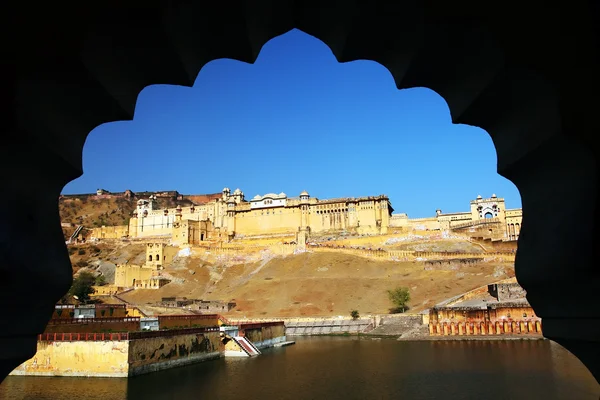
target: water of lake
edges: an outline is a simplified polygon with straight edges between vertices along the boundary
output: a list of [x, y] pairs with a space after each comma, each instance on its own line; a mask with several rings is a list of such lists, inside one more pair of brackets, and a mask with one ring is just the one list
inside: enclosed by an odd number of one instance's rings
[[487, 399], [556, 399], [600, 399], [600, 386], [581, 362], [557, 344], [549, 341], [421, 341], [407, 342], [385, 339], [334, 337], [299, 338], [294, 346], [265, 350], [262, 355], [249, 359], [222, 359], [126, 379], [85, 378], [9, 377], [0, 385], [0, 399], [72, 400], [175, 399], [328, 399]]

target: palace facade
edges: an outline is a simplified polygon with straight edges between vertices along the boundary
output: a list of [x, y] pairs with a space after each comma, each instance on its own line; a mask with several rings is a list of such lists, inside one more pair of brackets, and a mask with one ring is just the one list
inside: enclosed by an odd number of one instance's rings
[[129, 224], [128, 233], [130, 237], [170, 236], [174, 242], [181, 244], [196, 244], [206, 240], [222, 239], [229, 240], [235, 237], [270, 235], [284, 235], [295, 234], [301, 243], [311, 233], [346, 230], [362, 234], [387, 234], [393, 209], [388, 197], [384, 195], [353, 198], [321, 199], [313, 198], [305, 190], [297, 197], [288, 197], [285, 193], [258, 195], [247, 201], [243, 193], [239, 188], [232, 192], [226, 187], [219, 197], [202, 204], [170, 209], [154, 209], [153, 198], [140, 200]]
[[409, 219], [407, 214], [393, 214], [390, 219], [390, 228], [404, 228], [416, 230], [429, 230], [458, 231], [475, 233], [498, 240], [509, 241], [518, 240], [522, 222], [522, 208], [510, 209], [506, 208], [504, 199], [493, 194], [488, 198], [484, 198], [479, 194], [475, 200], [470, 200], [470, 210], [465, 212], [445, 213], [438, 209], [435, 216], [424, 218]]
[[470, 210], [465, 212], [443, 213], [439, 208], [433, 217], [410, 219], [406, 213], [393, 214], [393, 208], [388, 197], [384, 195], [375, 196], [322, 199], [312, 197], [305, 190], [296, 197], [288, 197], [285, 193], [257, 195], [247, 201], [241, 189], [232, 191], [226, 187], [221, 193], [190, 196], [177, 195], [178, 201], [186, 200], [190, 206], [160, 209], [155, 207], [158, 194], [147, 193], [147, 198], [139, 199], [128, 226], [102, 227], [93, 229], [92, 237], [101, 238], [148, 238], [164, 236], [176, 244], [199, 244], [205, 241], [226, 241], [236, 238], [279, 235], [284, 236], [295, 235], [299, 244], [303, 244], [311, 234], [346, 231], [350, 233], [375, 235], [402, 230], [411, 231], [453, 231], [491, 240], [513, 241], [518, 239], [522, 222], [522, 208], [506, 209], [504, 198], [499, 198], [494, 194], [487, 199], [480, 196], [470, 202]]

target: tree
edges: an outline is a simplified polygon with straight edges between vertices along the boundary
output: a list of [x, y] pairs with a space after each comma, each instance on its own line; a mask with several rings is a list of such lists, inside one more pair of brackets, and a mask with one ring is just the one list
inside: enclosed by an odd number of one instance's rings
[[107, 284], [106, 279], [104, 275], [98, 275], [95, 280], [96, 287], [97, 286], [103, 286]]
[[360, 317], [358, 310], [352, 310], [350, 313], [350, 315], [354, 321]]
[[388, 290], [388, 296], [390, 300], [396, 307], [396, 311], [404, 312], [408, 307], [408, 303], [410, 300], [410, 293], [408, 288], [404, 287], [399, 287], [392, 290]]
[[96, 283], [96, 279], [93, 274], [84, 271], [78, 274], [77, 278], [74, 278], [73, 283], [67, 295], [76, 296], [79, 301], [85, 303], [90, 299], [89, 295], [93, 293], [94, 289], [91, 287]]

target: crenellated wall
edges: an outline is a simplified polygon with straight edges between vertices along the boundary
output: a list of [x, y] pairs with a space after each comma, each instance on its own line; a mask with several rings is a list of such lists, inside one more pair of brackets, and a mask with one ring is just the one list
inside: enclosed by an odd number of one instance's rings
[[509, 262], [515, 260], [515, 253], [511, 251], [502, 251], [481, 253], [459, 252], [428, 252], [397, 250], [388, 250], [369, 248], [354, 248], [345, 246], [325, 245], [309, 245], [308, 248], [313, 251], [324, 252], [332, 252], [352, 254], [368, 258], [385, 259], [389, 259], [401, 261], [429, 261], [434, 262], [439, 260], [460, 262], [462, 260], [474, 259], [480, 261], [491, 258]]
[[44, 333], [90, 333], [113, 332], [123, 332], [138, 331], [140, 328], [140, 317], [122, 317], [120, 318], [95, 318], [53, 319], [49, 321], [45, 329]]

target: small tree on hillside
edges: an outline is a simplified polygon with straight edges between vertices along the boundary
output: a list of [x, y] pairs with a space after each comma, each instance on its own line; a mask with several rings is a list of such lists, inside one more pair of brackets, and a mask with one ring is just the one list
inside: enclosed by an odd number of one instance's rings
[[399, 287], [392, 290], [388, 290], [388, 296], [390, 300], [396, 307], [396, 311], [404, 312], [408, 308], [408, 304], [410, 300], [410, 293], [408, 288], [404, 287]]
[[352, 310], [350, 313], [350, 315], [354, 321], [360, 317], [358, 310]]
[[83, 271], [75, 279], [74, 277], [73, 283], [68, 293], [71, 296], [77, 296], [77, 299], [82, 302], [85, 303], [90, 299], [89, 295], [95, 291], [92, 287], [96, 282], [96, 278], [91, 273]]
[[98, 275], [95, 280], [95, 285], [98, 286], [103, 286], [107, 284], [106, 279], [104, 275]]

